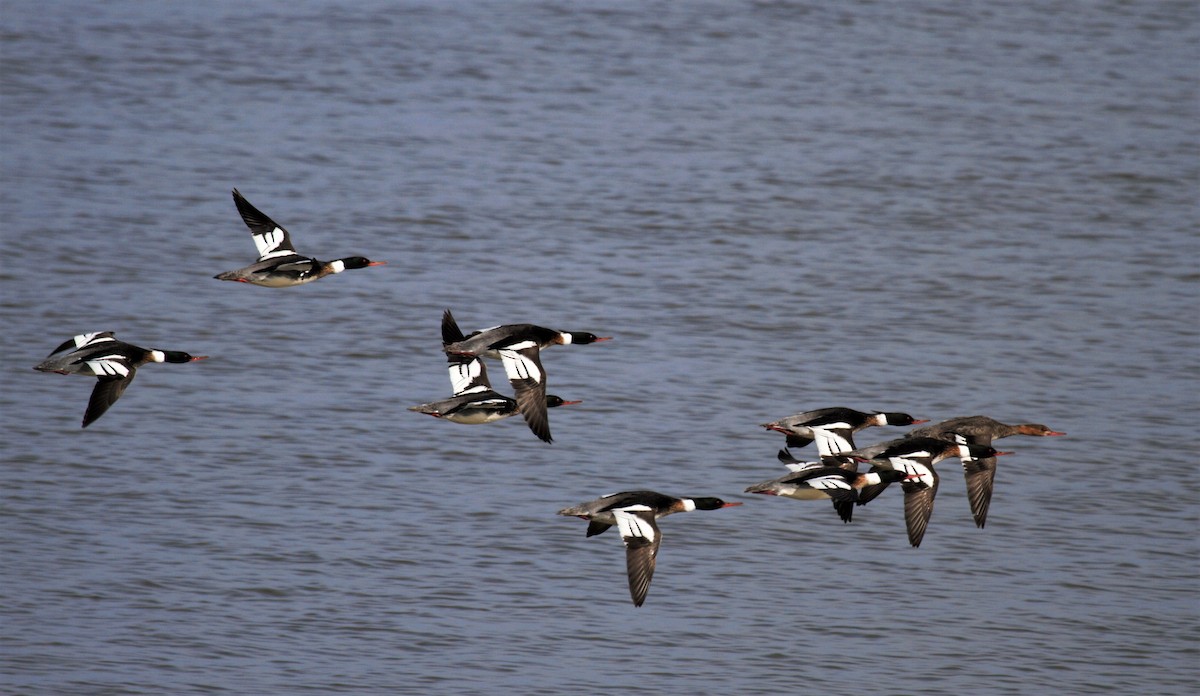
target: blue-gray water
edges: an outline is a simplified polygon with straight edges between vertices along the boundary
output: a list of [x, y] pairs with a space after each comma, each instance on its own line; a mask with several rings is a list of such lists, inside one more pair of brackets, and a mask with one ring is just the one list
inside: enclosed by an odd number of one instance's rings
[[[0, 691], [17, 694], [596, 693], [1193, 694], [1200, 680], [1196, 479], [1199, 131], [1197, 6], [1187, 2], [642, 3], [460, 2], [101, 3], [6, 1], [0, 19], [3, 266], [3, 491], [0, 506]], [[890, 491], [843, 526], [827, 505], [741, 494], [745, 485], [783, 473], [773, 455], [783, 440], [758, 425], [799, 410], [834, 405], [906, 411], [932, 419], [979, 413], [1066, 430], [1068, 438], [1007, 439], [987, 529], [973, 527], [958, 467], [950, 461], [922, 548], [907, 546], [899, 496]], [[540, 444], [519, 421], [465, 428], [404, 410], [449, 393], [437, 322], [449, 306], [465, 329], [521, 320], [615, 336], [608, 344], [555, 348], [544, 355], [552, 392], [586, 403], [550, 412], [555, 445]], [[558, 508], [631, 487], [742, 500], [743, 507], [671, 517], [646, 606], [630, 605], [618, 536], [584, 537], [584, 522], [555, 516]], [[99, 329], [144, 346], [212, 355], [205, 363], [147, 366], [117, 405], [86, 431], [78, 427], [92, 382], [29, 370], [64, 338]], [[228, 193], [234, 187], [291, 231], [299, 250], [324, 258], [360, 253], [390, 264], [277, 291], [211, 279], [253, 260], [254, 248]], [[863, 432], [859, 445], [902, 433], [891, 428]]]

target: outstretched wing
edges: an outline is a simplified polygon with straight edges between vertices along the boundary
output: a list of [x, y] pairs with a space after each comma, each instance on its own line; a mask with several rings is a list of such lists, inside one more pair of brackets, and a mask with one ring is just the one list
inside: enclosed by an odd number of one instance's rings
[[968, 497], [972, 513], [977, 527], [984, 528], [993, 491], [997, 460], [994, 456], [980, 459], [963, 460], [963, 465]]
[[82, 427], [86, 428], [91, 423], [98, 419], [102, 415], [117, 401], [134, 378], [136, 371], [131, 367], [126, 375], [119, 375], [100, 377], [91, 394], [88, 405], [83, 418]]
[[259, 254], [259, 261], [291, 255], [296, 253], [288, 232], [251, 204], [235, 188], [232, 193], [238, 211], [245, 223], [250, 229]]
[[514, 393], [519, 408], [527, 424], [535, 435], [547, 443], [552, 442], [548, 424], [545, 377], [540, 360], [540, 351], [538, 345], [530, 340], [512, 346], [500, 349], [499, 353]]
[[640, 607], [644, 602], [656, 567], [656, 558], [661, 541], [661, 535], [654, 517], [654, 512], [645, 506], [631, 506], [633, 507], [612, 510], [626, 548], [626, 559], [628, 582], [632, 600], [635, 605]]
[[938, 485], [938, 477], [935, 471], [929, 469], [932, 479], [932, 486], [917, 480], [905, 481], [902, 485], [905, 495], [905, 518], [909, 542], [914, 547], [919, 547], [923, 538], [931, 516]]

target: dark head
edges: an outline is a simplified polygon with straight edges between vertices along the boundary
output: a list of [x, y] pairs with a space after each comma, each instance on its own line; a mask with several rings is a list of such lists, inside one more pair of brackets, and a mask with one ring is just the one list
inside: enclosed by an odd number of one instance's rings
[[703, 510], [713, 510], [722, 508], [742, 505], [742, 502], [726, 502], [718, 498], [712, 497], [700, 497], [690, 499], [696, 504], [696, 509]]
[[188, 353], [179, 351], [160, 351], [164, 357], [163, 362], [174, 363], [184, 363], [206, 359], [209, 356], [193, 356]]
[[570, 336], [570, 344], [589, 344], [602, 341], [611, 340], [611, 337], [599, 337], [594, 334], [587, 332], [562, 332]]
[[1031, 436], [1062, 436], [1067, 434], [1064, 432], [1054, 431], [1042, 424], [1023, 424], [1016, 427], [1019, 434]]
[[886, 470], [881, 470], [876, 472], [879, 476], [882, 483], [889, 483], [904, 481], [908, 476], [903, 470], [888, 469]]
[[371, 266], [386, 265], [385, 261], [373, 261], [361, 256], [350, 257], [339, 259], [345, 269], [358, 269]]
[[578, 400], [574, 401], [567, 401], [555, 395], [546, 395], [546, 404], [548, 408], [578, 404], [583, 402]]
[[887, 425], [896, 426], [903, 426], [920, 424], [928, 422], [928, 419], [916, 419], [912, 416], [906, 413], [890, 412], [881, 412], [885, 419]]
[[987, 445], [978, 445], [968, 444], [959, 446], [967, 448], [972, 458], [978, 459], [1009, 455], [1012, 452], [999, 452], [992, 447]]

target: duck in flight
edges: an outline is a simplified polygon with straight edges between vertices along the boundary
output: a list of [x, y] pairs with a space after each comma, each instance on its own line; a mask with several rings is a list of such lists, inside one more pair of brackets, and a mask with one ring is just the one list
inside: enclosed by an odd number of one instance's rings
[[[989, 446], [996, 439], [1017, 435], [1040, 437], [1062, 436], [1067, 433], [1052, 430], [1045, 425], [1030, 423], [1010, 425], [986, 416], [977, 415], [953, 418], [913, 430], [907, 435], [913, 437], [935, 437], [967, 444]], [[977, 527], [984, 528], [992, 496], [996, 471], [996, 457], [973, 458], [965, 456], [962, 460], [970, 508]]]
[[[908, 414], [895, 412], [863, 412], [843, 407], [830, 407], [800, 413], [765, 424], [761, 427], [786, 434], [788, 448], [804, 447], [815, 440], [818, 450], [818, 456], [823, 458], [855, 450], [853, 434], [869, 427], [886, 425], [899, 426], [919, 424], [929, 421], [919, 420]], [[847, 460], [842, 464], [852, 469], [856, 468], [851, 460]]]
[[626, 563], [629, 588], [634, 605], [639, 607], [644, 603], [656, 565], [656, 558], [661, 541], [657, 519], [673, 513], [697, 510], [711, 510], [741, 505], [741, 502], [727, 502], [715, 497], [678, 498], [651, 491], [631, 491], [607, 495], [592, 501], [560, 510], [559, 515], [579, 517], [588, 521], [586, 537], [596, 536], [616, 524], [626, 548]]
[[[518, 401], [492, 390], [482, 359], [454, 353], [447, 353], [449, 375], [454, 393], [451, 398], [410, 407], [414, 411], [462, 424], [474, 424], [489, 423], [509, 417], [519, 412]], [[443, 316], [442, 329], [443, 344], [454, 343], [466, 339], [448, 310]], [[546, 408], [577, 404], [581, 401], [567, 401], [555, 395], [545, 395]], [[544, 429], [531, 428], [535, 435], [547, 443], [552, 442], [547, 422]]]
[[844, 523], [850, 523], [860, 490], [867, 486], [902, 481], [908, 476], [904, 472], [896, 470], [874, 470], [863, 474], [838, 466], [800, 462], [794, 458], [788, 450], [779, 451], [778, 458], [790, 468], [795, 466], [791, 473], [775, 479], [750, 486], [744, 492], [786, 497], [802, 500], [832, 499], [835, 510]]
[[361, 256], [346, 257], [327, 262], [300, 255], [296, 251], [287, 231], [248, 202], [235, 187], [232, 193], [238, 211], [248, 227], [259, 253], [258, 261], [248, 266], [216, 275], [215, 279], [247, 283], [267, 287], [288, 287], [308, 283], [329, 275], [349, 270], [381, 265], [387, 262], [373, 261]]
[[204, 359], [208, 356], [193, 356], [185, 352], [147, 349], [117, 340], [113, 331], [80, 334], [66, 341], [50, 353], [48, 358], [33, 368], [39, 371], [97, 377], [98, 381], [93, 390], [82, 421], [84, 428], [104, 414], [120, 397], [132, 381], [138, 367], [151, 362], [185, 363]]
[[[930, 519], [940, 479], [933, 465], [947, 458], [955, 456], [965, 460], [969, 458], [978, 459], [1011, 454], [1007, 452], [998, 452], [990, 446], [960, 443], [938, 438], [913, 436], [894, 440], [870, 459], [860, 458], [872, 466], [873, 470], [897, 470], [907, 474], [901, 483], [904, 493], [905, 520], [909, 542], [914, 547], [918, 547], [921, 543]], [[883, 481], [860, 489], [857, 504], [862, 505], [875, 497], [888, 485], [889, 481]]]
[[[546, 377], [540, 358], [541, 350], [552, 345], [587, 344], [610, 340], [611, 337], [600, 337], [588, 332], [565, 332], [529, 324], [514, 324], [493, 327], [474, 332], [456, 341], [443, 342], [443, 348], [447, 355], [470, 359], [486, 356], [501, 359], [514, 394], [518, 409], [533, 432], [546, 442], [550, 442], [547, 409]], [[447, 337], [446, 327], [449, 323], [461, 337], [451, 311], [447, 308], [443, 315], [443, 339]]]

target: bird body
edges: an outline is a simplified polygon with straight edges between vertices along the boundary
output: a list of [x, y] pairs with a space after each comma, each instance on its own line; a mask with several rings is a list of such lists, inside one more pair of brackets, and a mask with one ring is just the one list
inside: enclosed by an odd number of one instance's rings
[[854, 506], [858, 499], [858, 492], [866, 486], [905, 480], [907, 474], [899, 470], [881, 470], [859, 473], [836, 466], [822, 466], [818, 465], [800, 470], [775, 479], [750, 486], [745, 492], [787, 497], [799, 500], [832, 499], [836, 510], [843, 521], [847, 523], [851, 521]]

